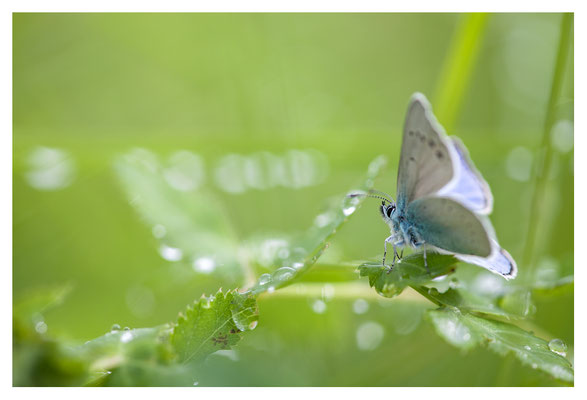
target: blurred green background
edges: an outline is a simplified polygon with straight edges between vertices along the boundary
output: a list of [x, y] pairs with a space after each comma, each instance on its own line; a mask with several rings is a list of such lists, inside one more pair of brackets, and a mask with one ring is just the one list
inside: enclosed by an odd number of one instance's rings
[[[515, 257], [524, 280], [523, 252], [530, 218], [539, 219], [534, 272], [552, 278], [573, 274], [573, 63], [569, 62], [549, 139], [553, 158], [539, 215], [531, 215], [532, 165], [539, 153], [560, 32], [561, 14], [491, 14], [485, 21], [470, 75], [456, 76], [462, 87], [461, 105], [440, 103], [454, 44], [468, 16], [461, 14], [13, 14], [13, 297], [24, 298], [40, 288], [69, 283], [73, 289], [63, 305], [45, 314], [48, 333], [80, 343], [107, 332], [113, 323], [133, 327], [151, 326], [174, 320], [178, 312], [201, 294], [244, 285], [242, 278], [191, 263], [164, 243], [165, 226], [152, 226], [135, 210], [132, 192], [116, 173], [115, 163], [124, 154], [157, 159], [171, 188], [195, 198], [205, 192], [230, 223], [235, 244], [256, 237], [286, 237], [309, 228], [330, 197], [344, 193], [363, 176], [371, 159], [382, 153], [391, 161], [375, 187], [394, 195], [404, 114], [412, 92], [426, 93], [435, 110], [456, 107], [454, 118], [437, 115], [449, 133], [461, 137], [496, 197], [492, 221], [502, 245]], [[210, 356], [208, 374], [200, 378], [201, 385], [483, 385], [550, 385], [550, 378], [481, 349], [464, 355], [438, 338], [420, 316], [431, 305], [408, 296], [397, 299], [340, 295], [336, 285], [327, 285], [319, 295], [267, 294], [259, 298], [260, 325], [231, 352]], [[332, 262], [380, 258], [387, 228], [380, 218], [376, 203], [367, 203], [336, 236], [322, 260]], [[573, 295], [536, 300], [535, 322], [545, 339], [560, 338], [573, 347]], [[472, 281], [500, 283], [478, 267], [460, 267]], [[366, 279], [355, 278], [368, 294]]]

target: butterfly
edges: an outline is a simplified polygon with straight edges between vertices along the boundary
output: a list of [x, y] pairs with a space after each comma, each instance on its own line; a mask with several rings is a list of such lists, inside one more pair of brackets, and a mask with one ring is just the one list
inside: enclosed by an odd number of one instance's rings
[[426, 251], [431, 250], [444, 254], [451, 254], [462, 261], [480, 266], [507, 279], [514, 279], [517, 273], [517, 266], [510, 254], [499, 246], [493, 227], [487, 216], [491, 213], [493, 206], [493, 197], [489, 186], [472, 162], [465, 146], [456, 136], [448, 137], [434, 115], [430, 104], [423, 94], [415, 93], [411, 98], [408, 108], [404, 127], [397, 182], [397, 201], [383, 192], [373, 190], [366, 194], [351, 194], [350, 196], [363, 195], [382, 199], [380, 210], [384, 220], [390, 228], [391, 233], [384, 243], [383, 265], [386, 266], [387, 245], [391, 244], [393, 248], [392, 269], [402, 256], [397, 250], [406, 247], [423, 250], [424, 262], [427, 269]]

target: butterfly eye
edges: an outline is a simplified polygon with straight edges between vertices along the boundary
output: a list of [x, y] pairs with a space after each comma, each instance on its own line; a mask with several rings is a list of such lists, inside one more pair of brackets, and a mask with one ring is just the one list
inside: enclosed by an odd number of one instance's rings
[[386, 209], [386, 214], [388, 218], [391, 218], [391, 214], [392, 214], [394, 210], [395, 212], [395, 206], [391, 206]]

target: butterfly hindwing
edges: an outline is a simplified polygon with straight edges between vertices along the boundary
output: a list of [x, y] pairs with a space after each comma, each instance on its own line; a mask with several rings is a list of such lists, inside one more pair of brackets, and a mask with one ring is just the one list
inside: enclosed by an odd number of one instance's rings
[[465, 255], [484, 257], [490, 256], [492, 252], [492, 245], [486, 228], [478, 217], [464, 206], [452, 199], [440, 197], [425, 197], [411, 202], [408, 206], [406, 217], [409, 223], [415, 227], [422, 238], [425, 242], [440, 249], [450, 252]]
[[489, 186], [480, 173], [475, 167], [466, 148], [458, 138], [454, 137], [449, 137], [450, 144], [453, 148], [456, 155], [455, 177], [450, 183], [439, 190], [436, 194], [440, 196], [452, 198], [458, 201], [465, 206], [476, 213], [486, 215], [491, 212], [493, 205], [493, 197]]

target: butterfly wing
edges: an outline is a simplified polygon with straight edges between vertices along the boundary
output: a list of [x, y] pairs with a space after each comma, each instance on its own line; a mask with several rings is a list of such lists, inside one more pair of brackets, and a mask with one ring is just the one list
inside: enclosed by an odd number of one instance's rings
[[492, 253], [492, 246], [488, 231], [481, 220], [472, 212], [458, 202], [448, 198], [438, 197], [427, 197], [416, 200], [409, 204], [406, 215], [408, 222], [414, 226], [424, 241], [429, 244], [442, 250], [457, 254], [480, 257], [489, 257]]
[[459, 259], [465, 262], [483, 267], [494, 273], [502, 276], [507, 279], [512, 279], [516, 277], [517, 273], [517, 266], [514, 260], [508, 252], [499, 246], [498, 242], [494, 239], [490, 239], [492, 246], [492, 252], [490, 256], [485, 258], [476, 256], [464, 255], [456, 254], [455, 256]]
[[454, 175], [454, 169], [453, 165], [454, 151], [442, 128], [438, 123], [432, 112], [431, 107], [424, 95], [417, 93], [412, 96], [408, 109], [404, 128], [402, 145], [398, 173], [398, 205], [402, 208], [410, 202], [421, 197], [435, 193], [450, 182]]
[[455, 178], [436, 193], [439, 196], [448, 197], [456, 200], [471, 210], [479, 214], [487, 215], [492, 211], [493, 203], [493, 199], [490, 188], [486, 181], [475, 167], [464, 144], [457, 137], [450, 137], [449, 140], [457, 156], [455, 168]]

